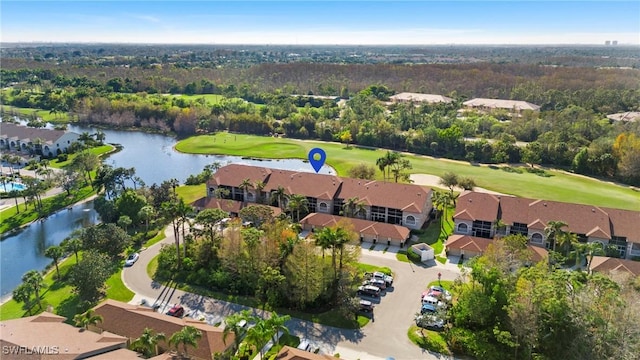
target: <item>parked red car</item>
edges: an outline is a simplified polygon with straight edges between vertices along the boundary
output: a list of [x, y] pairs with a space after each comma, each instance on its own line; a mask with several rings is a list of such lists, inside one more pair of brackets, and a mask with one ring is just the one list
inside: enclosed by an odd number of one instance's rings
[[184, 316], [185, 311], [183, 307], [180, 305], [174, 305], [167, 313], [167, 315], [180, 318]]

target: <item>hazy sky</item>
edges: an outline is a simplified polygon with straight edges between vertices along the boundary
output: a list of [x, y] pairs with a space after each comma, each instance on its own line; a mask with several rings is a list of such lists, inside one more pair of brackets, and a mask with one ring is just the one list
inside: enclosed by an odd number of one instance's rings
[[605, 40], [616, 40], [621, 44], [640, 44], [640, 1], [514, 1], [344, 1], [340, 2], [324, 1], [97, 1], [22, 1], [0, 0], [0, 41], [5, 42], [106, 42], [153, 43], [257, 44], [553, 44], [603, 44]]

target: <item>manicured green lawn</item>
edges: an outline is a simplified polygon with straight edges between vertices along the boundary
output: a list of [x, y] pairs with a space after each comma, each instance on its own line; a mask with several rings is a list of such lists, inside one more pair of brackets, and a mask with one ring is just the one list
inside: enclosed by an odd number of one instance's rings
[[166, 236], [164, 230], [165, 229], [160, 229], [156, 235], [152, 238], [147, 241], [143, 246], [147, 248], [159, 242], [165, 238]]
[[[115, 147], [107, 144], [108, 145], [104, 145], [91, 148], [88, 151], [99, 156], [99, 157], [109, 153], [115, 150]], [[57, 160], [53, 159], [50, 161], [49, 166], [55, 168], [63, 168], [70, 164], [72, 160], [79, 154], [75, 153], [69, 155], [67, 161], [58, 162]], [[94, 174], [96, 174], [92, 173], [92, 178]]]
[[407, 334], [410, 340], [415, 344], [424, 349], [435, 352], [447, 355], [451, 355], [451, 351], [450, 351], [446, 342], [440, 332], [438, 332], [420, 328], [413, 324], [408, 330]]
[[[598, 181], [594, 179], [571, 175], [558, 171], [548, 170], [549, 177], [544, 177], [524, 171], [520, 173], [503, 171], [498, 168], [485, 166], [474, 166], [464, 162], [447, 160], [408, 154], [407, 158], [411, 161], [413, 168], [410, 172], [430, 174], [441, 176], [446, 172], [453, 172], [461, 176], [468, 176], [474, 178], [478, 186], [503, 193], [525, 197], [545, 199], [635, 210], [640, 210], [640, 193], [625, 187]], [[378, 149], [374, 150], [355, 147], [346, 148], [343, 144], [315, 141], [308, 141], [238, 134], [220, 133], [214, 135], [204, 135], [192, 137], [181, 141], [176, 145], [176, 149], [185, 153], [208, 154], [220, 154], [259, 157], [306, 159], [309, 149], [320, 146], [327, 154], [327, 163], [336, 169], [339, 174], [344, 176], [352, 166], [363, 163], [375, 166], [376, 160], [382, 156], [386, 150]], [[383, 175], [378, 171], [378, 178]]]
[[106, 294], [107, 298], [117, 300], [117, 301], [128, 302], [132, 299], [135, 293], [128, 289], [123, 282], [121, 277], [122, 269], [113, 274], [106, 282], [107, 293]]
[[[76, 263], [75, 256], [71, 255], [60, 263], [59, 266], [62, 281], [57, 280], [55, 268], [53, 265], [50, 270], [44, 277], [47, 288], [41, 292], [42, 304], [42, 310], [46, 309], [48, 305], [52, 306], [55, 313], [70, 319], [78, 312], [79, 299], [73, 292], [73, 288], [65, 282], [66, 276]], [[121, 277], [121, 268], [106, 281], [107, 297], [116, 300], [126, 302], [130, 301], [134, 295], [123, 283]], [[15, 301], [12, 299], [0, 306], [0, 320], [5, 320], [19, 318], [30, 314], [23, 308], [24, 304]], [[38, 313], [41, 309], [36, 304], [32, 310], [32, 314]]]
[[178, 196], [184, 199], [185, 203], [189, 204], [196, 200], [206, 196], [206, 184], [200, 184], [198, 185], [183, 185], [176, 188], [176, 192]]
[[183, 94], [181, 95], [168, 95], [170, 96], [183, 98], [194, 101], [199, 99], [204, 98], [206, 102], [208, 105], [212, 105], [219, 104], [224, 97], [226, 96], [214, 94], [209, 94], [189, 95]]
[[37, 117], [42, 119], [43, 121], [55, 123], [58, 122], [68, 122], [70, 119], [67, 113], [52, 113], [48, 110], [29, 108], [23, 108], [5, 105], [3, 107], [7, 113], [12, 111], [12, 110], [19, 114], [23, 115], [27, 117], [34, 115]]

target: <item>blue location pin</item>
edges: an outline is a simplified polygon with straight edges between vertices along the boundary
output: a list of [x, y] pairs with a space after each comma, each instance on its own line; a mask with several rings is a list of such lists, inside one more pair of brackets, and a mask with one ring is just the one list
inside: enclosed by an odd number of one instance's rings
[[[310, 150], [308, 155], [308, 159], [317, 174], [319, 172], [324, 164], [326, 159], [326, 155], [325, 151], [319, 148], [314, 148]], [[319, 154], [319, 159], [315, 159], [315, 154]]]

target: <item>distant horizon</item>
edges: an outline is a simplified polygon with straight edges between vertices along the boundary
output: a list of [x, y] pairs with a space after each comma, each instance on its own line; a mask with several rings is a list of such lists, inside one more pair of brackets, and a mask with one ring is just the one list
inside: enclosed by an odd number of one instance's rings
[[439, 44], [403, 44], [399, 43], [395, 44], [314, 44], [268, 43], [181, 43], [129, 42], [101, 42], [91, 41], [81, 42], [59, 41], [34, 41], [4, 42], [0, 43], [0, 49], [4, 44], [19, 45], [97, 45], [155, 45], [166, 46], [175, 45], [198, 46], [280, 46], [303, 47], [307, 46], [316, 47], [432, 47], [455, 46], [494, 47], [495, 46], [518, 47], [547, 46], [560, 47], [565, 46], [569, 47], [574, 46], [587, 46], [612, 48], [619, 47], [640, 47], [640, 43], [636, 44], [628, 43], [621, 43], [608, 45], [595, 43], [543, 43], [519, 44], [515, 43], [511, 44], [490, 43], [482, 44], [461, 43]]
[[214, 45], [390, 46], [469, 45], [604, 45], [605, 41], [619, 41], [617, 46], [640, 45], [640, 1], [447, 1], [219, 1], [60, 1], [25, 1], [3, 0], [0, 15], [0, 40], [4, 43], [64, 43]]

